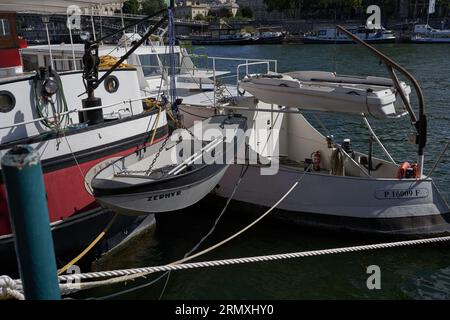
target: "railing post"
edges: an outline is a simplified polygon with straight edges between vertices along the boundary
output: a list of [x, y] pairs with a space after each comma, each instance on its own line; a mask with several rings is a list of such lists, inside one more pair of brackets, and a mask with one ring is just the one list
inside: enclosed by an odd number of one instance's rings
[[40, 163], [39, 154], [29, 146], [22, 145], [15, 147], [6, 153], [1, 160], [1, 166], [7, 193], [7, 199], [10, 219], [14, 236], [19, 269], [26, 300], [61, 300], [57, 276], [57, 272], [54, 249], [47, 206], [46, 196]]
[[214, 57], [213, 59], [213, 75], [214, 87], [214, 91], [213, 104], [216, 111], [216, 83], [217, 85], [216, 80], [216, 61]]

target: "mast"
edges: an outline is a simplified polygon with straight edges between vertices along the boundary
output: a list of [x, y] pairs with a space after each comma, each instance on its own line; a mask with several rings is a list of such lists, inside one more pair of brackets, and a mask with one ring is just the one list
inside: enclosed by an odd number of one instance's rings
[[175, 117], [177, 117], [178, 113], [177, 99], [176, 82], [176, 73], [175, 50], [175, 36], [174, 13], [175, 7], [174, 0], [170, 0], [168, 8], [168, 30], [169, 36], [168, 34], [169, 46], [169, 71], [170, 89], [169, 87], [170, 93], [170, 99], [172, 112]]
[[436, 0], [429, 0], [429, 3], [427, 17], [427, 21], [426, 25], [428, 26], [429, 24], [429, 20], [430, 14], [436, 13], [435, 12], [435, 6]]

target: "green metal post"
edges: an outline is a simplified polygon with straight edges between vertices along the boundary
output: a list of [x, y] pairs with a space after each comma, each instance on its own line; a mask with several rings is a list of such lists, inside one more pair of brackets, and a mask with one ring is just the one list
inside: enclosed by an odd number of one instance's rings
[[46, 196], [39, 156], [30, 146], [16, 146], [5, 154], [1, 161], [1, 165], [7, 196], [10, 219], [15, 240], [15, 245], [21, 278], [26, 300], [60, 300], [61, 298], [57, 276], [57, 270], [52, 237], [49, 220]]

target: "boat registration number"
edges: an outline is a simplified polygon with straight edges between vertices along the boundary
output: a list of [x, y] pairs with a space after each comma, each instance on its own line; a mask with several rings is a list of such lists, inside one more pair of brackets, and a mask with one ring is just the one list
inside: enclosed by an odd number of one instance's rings
[[387, 199], [403, 199], [420, 198], [424, 198], [428, 196], [428, 190], [426, 189], [414, 188], [412, 189], [405, 189], [401, 190], [397, 189], [391, 190], [380, 190], [376, 191], [375, 197], [378, 199], [382, 200]]

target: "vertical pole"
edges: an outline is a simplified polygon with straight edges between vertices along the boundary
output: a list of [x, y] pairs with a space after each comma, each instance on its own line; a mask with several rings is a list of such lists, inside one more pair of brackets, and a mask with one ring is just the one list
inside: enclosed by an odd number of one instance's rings
[[22, 145], [15, 147], [6, 153], [1, 160], [2, 171], [7, 193], [7, 199], [10, 219], [15, 240], [15, 245], [19, 268], [26, 299], [31, 300], [61, 300], [60, 295], [52, 236], [50, 226], [41, 166], [38, 153], [29, 146]]
[[[73, 70], [77, 70], [75, 54], [74, 50], [74, 46], [72, 32], [72, 25], [68, 23], [67, 25], [69, 30], [70, 39], [72, 52], [73, 66]], [[68, 19], [69, 19], [68, 15], [67, 18]]]
[[170, 70], [169, 74], [170, 86], [170, 92], [172, 108], [172, 112], [175, 117], [178, 115], [178, 108], [176, 104], [177, 95], [176, 86], [176, 81], [175, 58], [175, 54], [174, 50], [175, 42], [175, 36], [174, 13], [175, 4], [174, 6], [174, 0], [170, 0], [170, 3], [168, 11], [168, 28], [169, 36], [168, 34], [169, 44], [169, 52]]
[[[123, 36], [125, 43], [125, 52], [127, 52], [128, 51], [127, 46], [126, 30], [124, 29], [123, 32]], [[122, 7], [121, 7], [120, 11], [121, 15], [121, 18], [122, 28], [125, 28], [124, 22], [123, 11]]]
[[216, 70], [216, 59], [217, 58], [213, 57], [213, 72], [214, 90], [213, 105], [216, 113], [216, 106], [217, 108], [216, 99], [216, 91], [217, 87]]
[[93, 40], [96, 41], [96, 33], [95, 28], [94, 19], [93, 15], [94, 7], [91, 7], [91, 21], [93, 36]]
[[[103, 11], [103, 7], [101, 7], [100, 12], [100, 37], [102, 40], [103, 36], [102, 20]], [[103, 45], [103, 39], [100, 44]]]
[[54, 64], [53, 60], [51, 44], [49, 33], [48, 27], [48, 23], [45, 23], [46, 32], [48, 44], [49, 49], [50, 63], [52, 68], [54, 68]]

